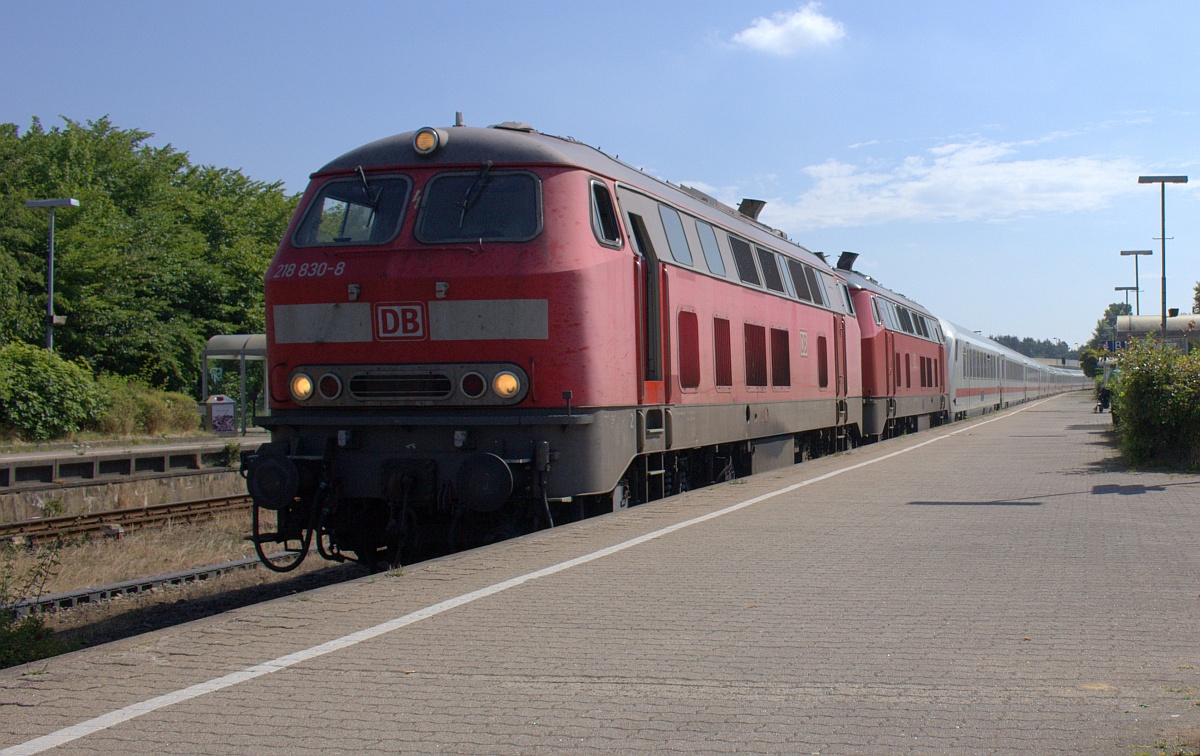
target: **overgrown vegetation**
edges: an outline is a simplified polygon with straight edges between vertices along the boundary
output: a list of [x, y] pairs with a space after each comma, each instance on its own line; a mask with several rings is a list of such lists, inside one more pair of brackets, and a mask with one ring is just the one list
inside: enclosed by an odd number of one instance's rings
[[[45, 128], [36, 117], [23, 132], [14, 124], [0, 124], [0, 346], [4, 346], [6, 372], [0, 372], [0, 402], [8, 431], [30, 441], [58, 437], [80, 428], [113, 428], [112, 432], [165, 432], [163, 417], [189, 419], [184, 425], [196, 427], [178, 394], [198, 395], [201, 352], [208, 338], [219, 333], [255, 333], [264, 330], [261, 280], [298, 200], [278, 183], [255, 182], [237, 170], [192, 164], [186, 152], [149, 145], [150, 132], [116, 127], [107, 117], [83, 123], [65, 119], [62, 127]], [[45, 344], [47, 215], [24, 207], [25, 200], [76, 197], [81, 206], [56, 212], [54, 309], [67, 323], [55, 329], [55, 348], [62, 361], [9, 347]], [[133, 392], [114, 392], [114, 378], [88, 383], [82, 376], [115, 376], [130, 382]], [[60, 396], [65, 385], [74, 396]]]
[[1152, 338], [1135, 340], [1117, 355], [1118, 376], [1113, 387], [1113, 415], [1122, 449], [1131, 463], [1137, 465], [1163, 465], [1195, 467], [1200, 464], [1200, 354], [1187, 355]]
[[153, 389], [140, 379], [106, 375], [99, 378], [99, 384], [106, 394], [107, 409], [88, 428], [100, 433], [118, 436], [141, 435], [177, 435], [197, 430], [200, 419], [198, 403], [186, 394]]
[[78, 361], [67, 361], [46, 350], [15, 341], [0, 348], [0, 421], [14, 430], [25, 440], [42, 441], [72, 433], [88, 422], [100, 416], [106, 408], [106, 397], [85, 363]]
[[46, 624], [42, 616], [34, 612], [19, 618], [16, 609], [21, 602], [43, 595], [47, 583], [53, 578], [60, 563], [61, 541], [25, 554], [25, 548], [11, 541], [0, 542], [0, 669], [42, 659], [69, 650]]

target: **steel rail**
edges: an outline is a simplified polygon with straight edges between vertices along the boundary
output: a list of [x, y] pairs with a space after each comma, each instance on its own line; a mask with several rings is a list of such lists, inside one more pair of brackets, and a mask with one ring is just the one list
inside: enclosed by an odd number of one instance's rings
[[240, 494], [231, 496], [215, 497], [162, 504], [102, 511], [83, 514], [33, 519], [0, 525], [0, 539], [24, 538], [29, 543], [45, 542], [58, 538], [84, 535], [101, 534], [115, 526], [132, 529], [180, 518], [188, 520], [209, 516], [222, 512], [247, 508], [252, 504], [248, 495]]
[[218, 578], [228, 573], [250, 569], [257, 569], [259, 562], [257, 555], [228, 562], [141, 579], [123, 581], [105, 586], [79, 589], [60, 593], [40, 596], [15, 603], [8, 608], [20, 618], [31, 613], [64, 610], [83, 605], [90, 605], [120, 596], [137, 594], [167, 585], [183, 585]]

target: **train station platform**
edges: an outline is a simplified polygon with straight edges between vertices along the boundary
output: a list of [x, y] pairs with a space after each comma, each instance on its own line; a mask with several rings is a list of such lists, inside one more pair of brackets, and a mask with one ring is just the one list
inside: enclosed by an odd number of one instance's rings
[[336, 751], [344, 752], [525, 754], [539, 752], [1129, 754], [1196, 737], [1200, 727], [1200, 475], [1122, 471], [1105, 432], [1111, 418], [1091, 413], [1092, 400], [1078, 392], [491, 546], [0, 672], [0, 753], [66, 752], [197, 753]]

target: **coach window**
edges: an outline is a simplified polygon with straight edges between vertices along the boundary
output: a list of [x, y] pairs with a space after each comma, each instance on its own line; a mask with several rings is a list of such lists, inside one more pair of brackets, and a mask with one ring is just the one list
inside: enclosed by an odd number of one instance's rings
[[695, 220], [695, 227], [709, 270], [713, 273], [722, 277], [726, 276], [725, 266], [720, 251], [713, 227], [703, 221]]
[[490, 161], [477, 171], [446, 173], [436, 176], [427, 183], [415, 237], [425, 243], [500, 241], [527, 241], [537, 236], [541, 229], [541, 184], [534, 174], [523, 172], [492, 172]]
[[394, 238], [400, 227], [411, 185], [407, 177], [367, 178], [364, 173], [362, 177], [332, 180], [322, 186], [317, 196], [310, 204], [292, 242], [299, 247], [330, 246], [374, 245], [384, 244]]
[[592, 192], [591, 196], [592, 204], [592, 224], [594, 233], [597, 239], [601, 244], [615, 248], [620, 248], [622, 243], [621, 232], [613, 201], [607, 187], [601, 181], [591, 181]]
[[726, 235], [733, 253], [739, 277], [742, 282], [756, 286], [761, 286], [761, 281], [755, 264], [751, 247], [746, 241], [731, 235]]
[[755, 247], [758, 258], [763, 274], [766, 286], [769, 290], [783, 294], [785, 290], [776, 259], [774, 255], [771, 251], [759, 247]]
[[679, 214], [672, 208], [659, 204], [659, 212], [666, 234], [669, 248], [674, 259], [678, 262], [688, 266], [694, 265], [692, 255]]

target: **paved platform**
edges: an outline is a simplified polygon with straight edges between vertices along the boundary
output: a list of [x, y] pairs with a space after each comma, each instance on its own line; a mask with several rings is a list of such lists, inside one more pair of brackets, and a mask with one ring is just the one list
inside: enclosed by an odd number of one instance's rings
[[892, 441], [424, 564], [249, 608], [0, 673], [0, 753], [27, 753], [58, 744], [63, 752], [208, 753], [313, 751], [512, 754], [537, 752], [1044, 753], [1130, 754], [1200, 729], [1200, 475], [1121, 472], [1103, 432], [1110, 418], [1092, 414], [1090, 399], [1079, 393]]

